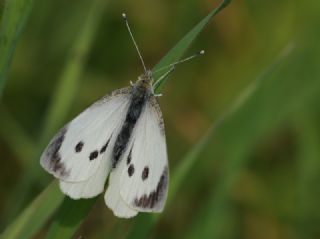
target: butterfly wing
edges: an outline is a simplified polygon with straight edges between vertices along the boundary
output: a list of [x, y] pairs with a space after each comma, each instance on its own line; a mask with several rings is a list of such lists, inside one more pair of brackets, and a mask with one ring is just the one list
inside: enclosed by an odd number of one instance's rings
[[105, 153], [101, 159], [101, 163], [100, 163], [99, 167], [93, 175], [87, 180], [79, 182], [68, 182], [61, 180], [59, 181], [61, 191], [72, 199], [91, 198], [103, 192], [106, 180], [110, 171], [112, 167], [112, 161], [111, 161], [113, 150], [113, 146], [115, 143], [117, 133], [115, 136], [111, 137], [109, 144], [110, 146], [107, 147]]
[[61, 179], [59, 183], [61, 191], [66, 195], [73, 199], [90, 198], [91, 198], [103, 192], [106, 180], [111, 168], [111, 162], [109, 159], [112, 157], [103, 157], [100, 164], [98, 169], [88, 180], [79, 182], [67, 182], [62, 180]]
[[[121, 161], [115, 170], [111, 173], [113, 180], [109, 182], [109, 187], [105, 195], [106, 203], [114, 212], [117, 215], [124, 207], [126, 210], [150, 212], [159, 212], [163, 210], [164, 204], [167, 196], [168, 180], [168, 168], [167, 153], [163, 120], [160, 109], [155, 97], [151, 96], [144, 109], [133, 131], [131, 139]], [[117, 190], [112, 187], [115, 182], [119, 184]]]
[[115, 91], [99, 100], [84, 111], [58, 132], [46, 148], [41, 157], [40, 163], [47, 171], [63, 181], [70, 182], [80, 182], [89, 179], [98, 169], [103, 159], [111, 161], [110, 152], [112, 150], [114, 142], [113, 138], [115, 138], [125, 117], [129, 105], [130, 97], [130, 88], [124, 88]]
[[123, 162], [126, 166], [122, 173], [120, 181], [120, 193], [124, 201], [131, 207], [139, 211], [154, 212], [159, 212], [163, 210], [164, 204], [166, 199], [168, 186], [168, 169], [167, 152], [164, 127], [162, 115], [156, 99], [153, 95], [147, 103], [140, 120], [136, 126], [132, 141], [131, 148], [128, 148], [129, 153], [127, 157]]
[[112, 210], [115, 216], [123, 218], [129, 218], [137, 215], [138, 211], [130, 207], [122, 198], [120, 194], [120, 180], [122, 172], [126, 165], [121, 162], [117, 165], [117, 168], [112, 171], [111, 171], [109, 179], [108, 188], [105, 194], [105, 202], [108, 207]]

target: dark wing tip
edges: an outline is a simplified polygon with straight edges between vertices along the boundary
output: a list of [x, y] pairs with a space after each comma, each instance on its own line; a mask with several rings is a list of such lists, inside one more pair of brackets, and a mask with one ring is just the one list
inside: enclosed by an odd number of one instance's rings
[[156, 189], [149, 194], [149, 195], [145, 194], [143, 195], [139, 198], [135, 198], [133, 202], [134, 207], [140, 208], [143, 210], [141, 211], [146, 211], [161, 212], [163, 209], [166, 200], [168, 188], [168, 169], [169, 168], [165, 167], [157, 185]]
[[61, 155], [59, 151], [64, 140], [67, 129], [68, 128], [64, 127], [56, 134], [42, 154], [40, 159], [40, 163], [43, 168], [50, 173], [59, 178], [64, 178], [68, 177], [69, 173], [65, 166], [65, 165], [61, 160]]

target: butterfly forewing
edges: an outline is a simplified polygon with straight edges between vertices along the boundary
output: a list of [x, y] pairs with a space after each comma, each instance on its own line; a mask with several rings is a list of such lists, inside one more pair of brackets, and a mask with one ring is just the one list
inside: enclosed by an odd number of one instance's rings
[[167, 196], [168, 176], [168, 168], [167, 153], [164, 126], [161, 112], [158, 103], [154, 96], [151, 96], [147, 103], [141, 116], [134, 130], [130, 144], [122, 161], [123, 167], [120, 179], [120, 193], [123, 200], [132, 208], [139, 211], [156, 212], [162, 211]]
[[49, 144], [41, 157], [41, 165], [50, 173], [58, 178], [68, 182], [78, 182], [87, 180], [96, 172], [104, 158], [111, 162], [110, 153], [114, 142], [113, 137], [116, 137], [118, 131], [121, 127], [130, 101], [130, 88], [124, 88], [115, 91], [98, 101], [84, 111], [62, 129], [58, 133]]

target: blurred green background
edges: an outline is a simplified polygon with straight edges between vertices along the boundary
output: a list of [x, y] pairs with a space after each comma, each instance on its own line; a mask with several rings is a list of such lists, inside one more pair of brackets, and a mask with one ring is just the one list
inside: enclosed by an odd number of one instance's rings
[[[142, 215], [130, 220], [117, 219], [104, 204], [103, 197], [99, 198], [73, 238], [143, 238], [138, 234], [145, 230], [146, 238], [226, 238], [263, 239], [320, 238], [320, 65], [320, 2], [316, 0], [305, 1], [293, 0], [275, 1], [239, 0], [233, 2], [213, 19], [186, 52], [186, 56], [205, 48], [205, 55], [179, 66], [162, 89], [163, 96], [160, 102], [165, 121], [170, 168], [175, 183], [170, 187], [169, 201], [164, 211], [150, 229], [146, 226], [153, 217]], [[0, 114], [0, 180], [0, 229], [1, 233], [53, 180], [39, 165], [39, 154], [57, 130], [98, 98], [115, 89], [126, 86], [142, 73], [142, 68], [121, 16], [121, 12], [126, 12], [147, 66], [152, 67], [197, 23], [207, 15], [220, 2], [205, 0], [152, 1], [142, 0], [131, 1], [93, 0], [51, 0], [28, 1], [26, 6], [19, 8], [20, 13], [29, 16], [17, 44], [1, 97]], [[50, 219], [33, 234], [32, 238], [44, 238], [52, 219]], [[189, 166], [184, 165], [192, 155], [197, 155]], [[5, 3], [1, 2], [0, 7], [3, 15]], [[2, 30], [8, 22], [1, 20]], [[186, 174], [181, 173], [187, 167]]]

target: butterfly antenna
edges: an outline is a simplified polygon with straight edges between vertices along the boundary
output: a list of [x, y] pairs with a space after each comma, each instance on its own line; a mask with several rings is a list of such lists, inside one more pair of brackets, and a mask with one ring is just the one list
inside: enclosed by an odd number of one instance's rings
[[147, 72], [147, 69], [144, 62], [141, 54], [137, 44], [135, 40], [131, 31], [131, 29], [129, 25], [127, 16], [124, 12], [122, 15], [122, 16], [125, 21], [126, 25], [132, 40], [138, 53], [140, 59], [142, 63], [145, 73]]
[[190, 60], [194, 58], [204, 54], [206, 52], [203, 50], [200, 51], [188, 57], [181, 60], [177, 61], [173, 63], [158, 69], [157, 70], [152, 73], [155, 73], [161, 71], [168, 68], [174, 67], [179, 64]]

